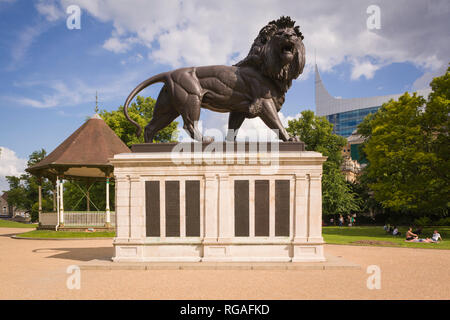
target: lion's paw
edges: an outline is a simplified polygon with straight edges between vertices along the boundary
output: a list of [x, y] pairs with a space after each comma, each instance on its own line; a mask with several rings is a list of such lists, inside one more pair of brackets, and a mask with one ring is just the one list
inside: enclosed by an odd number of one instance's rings
[[288, 139], [288, 141], [293, 142], [300, 142], [300, 141], [299, 137], [295, 136], [291, 137]]

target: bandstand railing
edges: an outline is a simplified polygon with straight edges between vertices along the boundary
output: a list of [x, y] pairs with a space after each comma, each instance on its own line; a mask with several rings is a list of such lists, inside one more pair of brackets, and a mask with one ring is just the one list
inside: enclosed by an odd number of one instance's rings
[[[64, 211], [64, 227], [101, 227], [105, 226], [106, 222], [106, 211]], [[44, 212], [39, 215], [39, 220], [42, 226], [57, 226], [57, 212]], [[116, 220], [116, 216], [114, 211], [110, 211], [110, 225], [115, 227]]]

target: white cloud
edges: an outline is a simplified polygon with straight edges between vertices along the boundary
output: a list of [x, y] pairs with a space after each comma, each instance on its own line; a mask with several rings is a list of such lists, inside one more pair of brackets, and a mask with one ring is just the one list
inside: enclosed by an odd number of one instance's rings
[[19, 34], [17, 41], [12, 45], [11, 50], [11, 63], [8, 69], [14, 69], [17, 65], [25, 56], [27, 52], [33, 43], [47, 28], [41, 24], [36, 24], [38, 25], [29, 26], [23, 29]]
[[125, 59], [121, 60], [121, 64], [124, 65], [126, 65], [132, 63], [137, 63], [143, 59], [144, 58], [139, 52], [138, 54], [130, 56]]
[[[268, 128], [266, 124], [258, 117], [251, 119], [246, 119], [241, 127], [238, 132], [237, 140], [245, 140], [247, 137], [252, 138], [248, 140], [267, 141], [274, 141], [278, 140], [274, 132]], [[297, 114], [294, 116], [285, 116], [281, 111], [278, 114], [282, 123], [284, 127], [288, 127], [288, 121], [299, 118], [302, 114]], [[226, 124], [223, 129], [226, 130], [227, 126]]]
[[15, 82], [14, 85], [21, 88], [31, 88], [41, 90], [40, 98], [30, 98], [26, 96], [19, 97], [15, 96], [10, 96], [2, 97], [6, 100], [11, 101], [23, 106], [29, 106], [37, 108], [50, 108], [68, 106], [72, 106], [88, 102], [94, 103], [97, 91], [102, 101], [108, 101], [118, 98], [122, 98], [129, 93], [129, 90], [135, 86], [137, 82], [141, 80], [141, 76], [136, 72], [131, 72], [126, 74], [121, 74], [100, 84], [94, 84], [85, 82], [78, 79], [71, 79], [70, 82], [63, 82], [62, 80], [34, 81]]
[[413, 83], [412, 88], [413, 91], [422, 89], [427, 88], [428, 88], [431, 81], [436, 77], [441, 76], [445, 73], [447, 69], [447, 65], [444, 65], [434, 71], [432, 71], [426, 72]]
[[64, 17], [64, 12], [61, 7], [57, 4], [55, 0], [40, 0], [35, 6], [38, 12], [46, 18], [46, 20], [52, 22]]
[[355, 62], [351, 73], [351, 79], [354, 80], [358, 79], [363, 76], [367, 79], [370, 79], [374, 77], [375, 71], [379, 69], [380, 68], [379, 64], [378, 66], [373, 64], [369, 61], [363, 61], [361, 62]]
[[129, 44], [128, 44], [121, 42], [120, 41], [118, 38], [108, 38], [103, 45], [103, 49], [104, 48], [113, 52], [118, 53], [122, 53], [126, 52], [130, 48]]
[[135, 43], [139, 42], [138, 39], [134, 38], [127, 38], [123, 40], [118, 39], [120, 38], [114, 37], [110, 37], [112, 38], [107, 39], [103, 45], [103, 49], [104, 48], [115, 53], [124, 53], [130, 50]]
[[[32, 24], [25, 27], [19, 31], [17, 39], [11, 46], [11, 63], [7, 70], [14, 70], [26, 56], [27, 52], [40, 35], [44, 33], [58, 20], [66, 16], [64, 12], [57, 0], [40, 0], [34, 5], [39, 14], [45, 18], [45, 21], [37, 20]], [[3, 0], [3, 2], [12, 2], [14, 1]]]
[[[351, 79], [372, 78], [378, 69], [391, 63], [409, 61], [422, 68], [425, 73], [415, 86], [430, 80], [430, 76], [447, 65], [450, 42], [448, 18], [450, 2], [437, 0], [431, 4], [421, 1], [380, 1], [382, 30], [371, 31], [366, 29], [367, 7], [373, 1], [349, 0], [343, 5], [336, 1], [309, 2], [296, 0], [285, 1], [263, 0], [257, 2], [237, 0], [221, 1], [178, 1], [174, 0], [160, 1], [131, 0], [127, 1], [101, 0], [51, 0], [37, 2], [36, 9], [47, 20], [47, 24], [40, 24], [24, 28], [12, 49], [13, 65], [22, 60], [37, 37], [51, 26], [51, 22], [65, 15], [64, 8], [77, 3], [82, 9], [82, 19], [89, 15], [103, 22], [113, 24], [111, 36], [101, 41], [103, 48], [119, 54], [131, 52], [130, 56], [121, 60], [121, 65], [139, 61], [145, 56], [155, 63], [165, 64], [173, 67], [214, 64], [232, 64], [246, 55], [253, 40], [262, 26], [282, 15], [289, 15], [296, 20], [305, 37], [307, 63], [304, 73], [298, 80], [306, 79], [313, 73], [314, 51], [318, 52], [316, 58], [320, 71], [332, 71], [335, 66], [345, 62], [352, 64]], [[44, 108], [79, 104], [91, 100], [97, 89], [105, 100], [129, 94], [128, 89], [132, 87], [144, 77], [120, 73], [115, 79], [104, 82], [101, 86], [71, 79], [65, 82], [57, 81], [42, 81], [41, 86], [46, 88], [38, 98], [28, 96], [10, 99], [22, 105]], [[136, 45], [141, 45], [139, 55], [132, 51]], [[140, 70], [140, 76], [145, 72]]]
[[[217, 113], [202, 109], [202, 120], [199, 121], [198, 126], [203, 135], [215, 137], [216, 142], [225, 140], [228, 124], [228, 113]], [[247, 140], [252, 141], [277, 141], [275, 133], [267, 127], [265, 123], [258, 117], [251, 119], [246, 119], [239, 130], [237, 137], [237, 141], [243, 141]], [[189, 136], [182, 127], [183, 127], [182, 119], [177, 119], [179, 122], [178, 131], [179, 129], [179, 141], [189, 141], [191, 140]], [[289, 121], [301, 117], [300, 113], [293, 116], [285, 116], [281, 111], [278, 114], [284, 127], [287, 127]]]
[[16, 176], [24, 173], [24, 168], [25, 170], [27, 164], [27, 160], [19, 158], [14, 151], [5, 147], [0, 147], [0, 193], [5, 190], [9, 190], [9, 186], [5, 177], [6, 176]]
[[[371, 78], [380, 67], [395, 62], [409, 61], [426, 70], [433, 71], [447, 63], [450, 44], [448, 25], [449, 2], [445, 0], [429, 2], [421, 1], [378, 1], [381, 11], [381, 30], [372, 31], [367, 29], [366, 22], [368, 16], [366, 9], [373, 1], [349, 0], [343, 5], [339, 2], [331, 0], [316, 2], [293, 0], [284, 2], [265, 0], [256, 2], [239, 0], [219, 1], [150, 1], [130, 0], [125, 2], [110, 0], [61, 0], [62, 5], [77, 4], [91, 15], [103, 22], [113, 22], [114, 28], [111, 37], [105, 41], [104, 48], [120, 53], [125, 52], [138, 42], [149, 48], [148, 57], [156, 62], [166, 64], [174, 67], [203, 64], [231, 64], [246, 54], [259, 29], [269, 21], [283, 15], [289, 15], [297, 20], [305, 37], [308, 64], [313, 62], [314, 48], [317, 53], [317, 61], [322, 71], [329, 71], [335, 66], [345, 61], [362, 61], [353, 64], [352, 79], [357, 79], [361, 77]], [[372, 58], [371, 62], [360, 60], [368, 55]], [[312, 72], [312, 68], [308, 67], [305, 72]]]

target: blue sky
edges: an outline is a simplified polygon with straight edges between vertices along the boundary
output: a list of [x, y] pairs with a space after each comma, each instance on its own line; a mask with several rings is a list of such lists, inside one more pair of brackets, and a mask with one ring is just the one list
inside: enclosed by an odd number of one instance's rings
[[[25, 160], [32, 151], [43, 148], [50, 152], [92, 115], [95, 105], [95, 92], [98, 91], [100, 108], [112, 111], [122, 104], [130, 91], [139, 83], [153, 74], [183, 66], [235, 63], [247, 54], [250, 45], [262, 26], [281, 15], [290, 15], [297, 21], [304, 35], [307, 54], [307, 65], [304, 72], [288, 92], [282, 112], [285, 120], [296, 116], [304, 109], [314, 109], [314, 85], [313, 66], [316, 59], [324, 83], [331, 95], [346, 98], [392, 94], [425, 88], [432, 77], [443, 73], [449, 61], [449, 1], [377, 1], [381, 18], [381, 30], [368, 30], [366, 22], [369, 16], [366, 11], [373, 1], [280, 1], [176, 1], [50, 0], [46, 1], [12, 0], [0, 0], [0, 148], [0, 177], [22, 171]], [[73, 3], [81, 8], [81, 30], [69, 30], [66, 25], [66, 8]], [[223, 128], [227, 117], [204, 111], [201, 118], [203, 128]], [[160, 86], [154, 86], [141, 93], [155, 97]], [[247, 128], [260, 128], [260, 123], [247, 123]]]

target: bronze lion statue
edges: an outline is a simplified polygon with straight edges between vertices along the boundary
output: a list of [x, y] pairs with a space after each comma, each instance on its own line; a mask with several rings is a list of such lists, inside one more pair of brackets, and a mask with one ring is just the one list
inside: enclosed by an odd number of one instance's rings
[[229, 112], [227, 141], [235, 141], [238, 130], [246, 118], [260, 117], [267, 126], [276, 132], [282, 141], [299, 141], [297, 137], [290, 137], [280, 121], [278, 114], [285, 100], [285, 95], [292, 83], [303, 71], [305, 64], [305, 49], [302, 41], [303, 35], [290, 17], [282, 17], [270, 22], [261, 29], [252, 46], [247, 57], [233, 66], [224, 66], [220, 65], [182, 68], [156, 75], [142, 82], [130, 93], [124, 105], [124, 112], [127, 119], [137, 127], [137, 135], [140, 136], [142, 130], [138, 123], [132, 120], [127, 113], [127, 109], [130, 103], [139, 92], [152, 84], [160, 82], [164, 83], [156, 102], [152, 119], [145, 128], [144, 134], [145, 142], [153, 142], [153, 138], [157, 132], [167, 126], [181, 114], [184, 123], [183, 127], [194, 140], [205, 142], [212, 142], [214, 138], [202, 136], [197, 126], [201, 108], [205, 108], [217, 112]]

